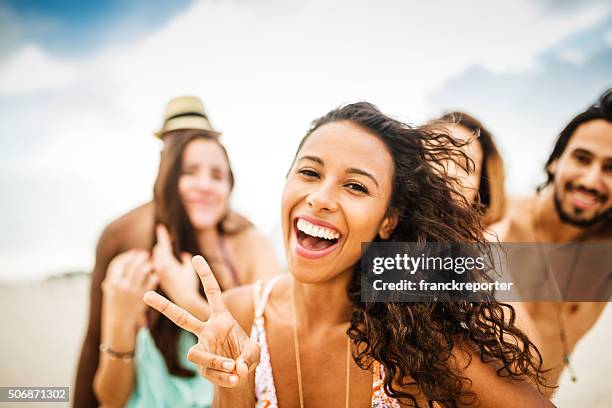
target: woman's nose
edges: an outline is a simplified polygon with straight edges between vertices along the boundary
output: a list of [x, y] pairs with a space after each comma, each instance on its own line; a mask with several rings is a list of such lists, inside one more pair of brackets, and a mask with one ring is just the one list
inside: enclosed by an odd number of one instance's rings
[[197, 189], [205, 191], [207, 191], [211, 190], [213, 185], [213, 181], [210, 176], [204, 174], [197, 177], [195, 185]]
[[331, 212], [335, 212], [338, 208], [337, 200], [334, 193], [330, 187], [322, 186], [309, 194], [306, 199], [307, 204], [316, 212], [326, 211]]

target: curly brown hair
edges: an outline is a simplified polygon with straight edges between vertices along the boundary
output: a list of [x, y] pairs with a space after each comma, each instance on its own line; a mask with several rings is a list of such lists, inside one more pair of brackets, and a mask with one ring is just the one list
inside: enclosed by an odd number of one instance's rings
[[[478, 355], [483, 362], [498, 362], [497, 374], [519, 380], [525, 379], [543, 387], [541, 355], [536, 347], [515, 324], [516, 315], [512, 306], [494, 301], [476, 302], [463, 301], [418, 303], [364, 302], [361, 297], [361, 268], [357, 264], [347, 294], [354, 306], [347, 335], [352, 339], [353, 358], [362, 369], [370, 369], [374, 361], [380, 362], [385, 371], [384, 385], [386, 394], [418, 408], [417, 396], [405, 389], [410, 386], [417, 386], [431, 407], [435, 402], [446, 407], [456, 407], [458, 402], [469, 404], [477, 400], [476, 395], [469, 390], [471, 382], [459, 369], [456, 351], [461, 350], [467, 353], [469, 365], [472, 355]], [[469, 165], [469, 159], [460, 149], [463, 143], [430, 126], [414, 127], [386, 116], [370, 103], [361, 102], [343, 106], [314, 121], [311, 128], [300, 145], [318, 128], [330, 122], [349, 121], [371, 132], [384, 142], [394, 161], [393, 191], [387, 210], [395, 212], [399, 219], [396, 227], [387, 241], [424, 243], [434, 242], [486, 244], [482, 227], [477, 213], [454, 188], [457, 184], [434, 163], [452, 160], [464, 168]], [[383, 241], [379, 236], [374, 241]]]

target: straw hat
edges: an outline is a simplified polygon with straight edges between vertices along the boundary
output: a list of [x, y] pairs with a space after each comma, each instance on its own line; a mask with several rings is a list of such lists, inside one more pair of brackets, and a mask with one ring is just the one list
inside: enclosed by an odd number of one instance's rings
[[192, 96], [179, 96], [170, 100], [167, 104], [164, 113], [163, 119], [163, 124], [160, 130], [154, 135], [162, 140], [165, 133], [173, 130], [186, 129], [206, 130], [219, 135], [221, 134], [213, 128], [208, 118], [202, 102], [198, 97]]

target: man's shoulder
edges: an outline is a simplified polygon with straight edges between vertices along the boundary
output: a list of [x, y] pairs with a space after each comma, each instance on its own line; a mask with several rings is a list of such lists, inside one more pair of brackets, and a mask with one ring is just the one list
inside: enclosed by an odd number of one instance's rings
[[133, 209], [115, 219], [108, 224], [103, 231], [100, 237], [100, 244], [104, 244], [107, 241], [113, 241], [116, 246], [122, 248], [119, 250], [125, 250], [137, 247], [146, 247], [149, 243], [153, 229], [154, 217], [154, 206], [153, 202], [148, 202]]
[[496, 223], [490, 226], [489, 231], [496, 235], [500, 242], [517, 241], [523, 241], [531, 238], [533, 216], [532, 211], [534, 197], [511, 197], [508, 203], [508, 207], [506, 213], [502, 219]]

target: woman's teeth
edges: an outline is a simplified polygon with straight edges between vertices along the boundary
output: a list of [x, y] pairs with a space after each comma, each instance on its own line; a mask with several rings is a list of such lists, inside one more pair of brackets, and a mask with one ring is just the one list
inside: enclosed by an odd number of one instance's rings
[[298, 230], [306, 234], [314, 237], [323, 238], [329, 240], [338, 239], [341, 235], [327, 228], [320, 226], [316, 226], [309, 222], [305, 220], [300, 218], [297, 222], [297, 226]]

